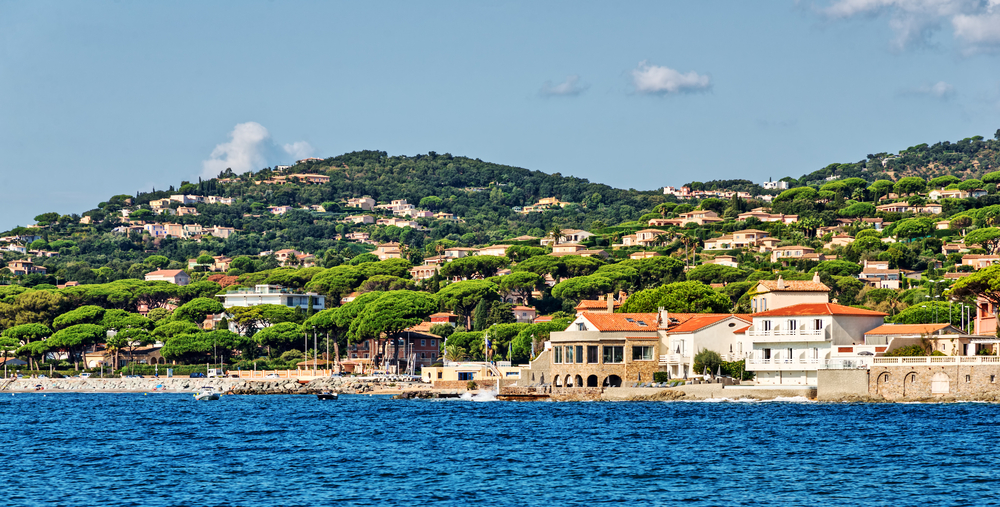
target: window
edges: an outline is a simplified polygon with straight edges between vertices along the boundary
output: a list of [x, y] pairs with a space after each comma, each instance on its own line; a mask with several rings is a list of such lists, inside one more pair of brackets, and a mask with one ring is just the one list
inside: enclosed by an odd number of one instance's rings
[[474, 372], [458, 372], [458, 380], [461, 381], [469, 381], [473, 380]]
[[786, 350], [787, 354], [786, 359], [791, 360], [793, 357], [793, 349], [791, 348], [787, 348]]
[[578, 331], [586, 331], [587, 329], [585, 323], [581, 322], [579, 323], [577, 323], [578, 329]]
[[767, 360], [771, 359], [771, 349], [769, 348], [764, 348], [763, 351], [763, 359]]
[[599, 361], [599, 351], [598, 346], [587, 346], [587, 363], [593, 364], [597, 364]]
[[996, 379], [996, 375], [991, 375], [990, 378], [990, 383], [995, 383]]
[[970, 383], [971, 381], [971, 375], [966, 375], [965, 378], [966, 383]]
[[761, 311], [766, 311], [767, 309], [767, 299], [763, 299], [762, 297], [761, 302]]
[[766, 332], [770, 331], [771, 329], [771, 321], [767, 320], [763, 320], [762, 323], [762, 330]]
[[578, 345], [577, 347], [576, 345], [576, 363], [583, 363], [584, 361], [584, 351], [583, 346]]
[[796, 331], [797, 329], [797, 321], [793, 319], [791, 319], [787, 321], [787, 329], [790, 331]]
[[565, 346], [565, 363], [570, 364], [574, 363], [574, 346]]
[[553, 355], [554, 357], [553, 362], [557, 364], [561, 364], [562, 362], [562, 347], [560, 346], [556, 346], [558, 347], [553, 347]]
[[437, 346], [436, 345], [436, 340], [432, 339], [430, 342], [430, 345], [433, 347]]
[[422, 339], [421, 342], [421, 347], [426, 346], [426, 340]]
[[821, 319], [814, 319], [814, 329], [817, 330], [822, 330], [824, 326], [824, 321]]
[[632, 345], [632, 361], [649, 361], [653, 360], [653, 346], [638, 346]]
[[443, 372], [439, 371], [438, 373], [437, 371], [437, 377], [438, 379], [442, 379], [443, 375]]
[[603, 364], [618, 364], [623, 363], [624, 351], [624, 346], [603, 346]]

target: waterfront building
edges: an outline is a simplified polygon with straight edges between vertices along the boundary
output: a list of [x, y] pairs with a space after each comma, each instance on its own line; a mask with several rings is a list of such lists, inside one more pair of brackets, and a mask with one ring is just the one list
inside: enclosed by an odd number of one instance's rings
[[863, 344], [863, 334], [882, 325], [886, 314], [832, 303], [802, 303], [752, 314], [752, 325], [744, 331], [752, 344], [752, 351], [746, 362], [746, 370], [756, 373], [756, 382], [760, 385], [785, 385], [816, 386], [817, 369], [829, 361], [836, 347]]
[[658, 313], [599, 313], [583, 312], [570, 324], [567, 331], [550, 333], [551, 385], [557, 387], [620, 387], [625, 381], [652, 382], [654, 372], [659, 371], [660, 339], [658, 332], [659, 318]]

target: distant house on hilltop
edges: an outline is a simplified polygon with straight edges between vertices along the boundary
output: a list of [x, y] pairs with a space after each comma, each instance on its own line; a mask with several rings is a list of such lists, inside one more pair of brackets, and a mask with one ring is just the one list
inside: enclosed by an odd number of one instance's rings
[[182, 286], [187, 285], [191, 282], [190, 276], [183, 270], [176, 269], [174, 270], [159, 270], [148, 273], [144, 276], [146, 281], [164, 281]]

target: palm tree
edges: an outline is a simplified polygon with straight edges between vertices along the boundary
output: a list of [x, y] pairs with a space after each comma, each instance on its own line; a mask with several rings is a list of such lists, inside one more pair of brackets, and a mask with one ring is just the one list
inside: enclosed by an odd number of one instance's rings
[[558, 225], [553, 225], [549, 233], [549, 234], [553, 239], [553, 244], [558, 244], [560, 239], [564, 237], [562, 230]]

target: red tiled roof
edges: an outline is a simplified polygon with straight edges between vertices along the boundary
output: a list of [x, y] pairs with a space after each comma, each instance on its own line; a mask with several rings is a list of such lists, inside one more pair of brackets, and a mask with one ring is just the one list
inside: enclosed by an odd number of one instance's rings
[[762, 285], [772, 292], [778, 291], [809, 292], [827, 292], [831, 290], [823, 283], [814, 282], [810, 280], [806, 281], [798, 280], [783, 280], [784, 288], [778, 289], [778, 280], [759, 280], [758, 284]]
[[667, 331], [671, 333], [688, 333], [696, 331], [717, 323], [730, 317], [736, 316], [732, 314], [693, 314], [692, 316], [672, 327], [668, 327]]
[[151, 276], [149, 275], [155, 276], [172, 277], [177, 275], [183, 272], [183, 270], [178, 269], [176, 270], [159, 270], [147, 273], [146, 276]]
[[[658, 315], [655, 313], [616, 313], [612, 314], [602, 313], [585, 312], [581, 315], [595, 327], [600, 331], [604, 332], [623, 331], [646, 331], [653, 332], [657, 331], [657, 323]], [[640, 322], [646, 324], [641, 326]]]
[[747, 326], [745, 327], [744, 327], [734, 331], [734, 334], [745, 334], [745, 332], [752, 326]]
[[947, 323], [935, 323], [933, 324], [886, 324], [865, 333], [865, 335], [892, 335], [915, 334], [930, 334], [951, 326]]
[[517, 311], [535, 311], [537, 310], [533, 307], [525, 306], [516, 306], [512, 308], [512, 310]]
[[541, 316], [537, 317], [532, 321], [535, 323], [547, 322], [551, 322], [554, 318], [550, 315], [546, 315], [548, 316]]
[[[574, 308], [579, 310], [594, 309], [592, 308], [603, 309], [607, 309], [607, 302], [598, 300], [581, 300], [579, 304]], [[615, 302], [614, 307], [619, 307], [621, 303]]]
[[430, 317], [457, 317], [457, 315], [452, 313], [444, 312], [438, 312], [440, 313], [435, 313], [430, 315]]
[[833, 303], [803, 303], [795, 305], [753, 314], [753, 317], [792, 316], [835, 315], [868, 316], [886, 316], [887, 314], [880, 312], [850, 307]]

